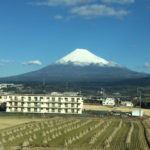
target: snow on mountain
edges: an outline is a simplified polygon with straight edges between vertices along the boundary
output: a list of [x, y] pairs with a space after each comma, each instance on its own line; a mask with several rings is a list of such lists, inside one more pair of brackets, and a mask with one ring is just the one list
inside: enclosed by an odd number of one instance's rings
[[111, 66], [111, 67], [115, 66], [119, 66], [118, 64], [114, 62], [110, 62], [102, 58], [97, 56], [86, 49], [75, 49], [75, 50], [62, 58], [59, 60], [55, 62], [58, 64], [67, 64], [71, 63], [75, 65], [82, 66], [86, 66], [92, 64], [98, 65], [101, 66]]

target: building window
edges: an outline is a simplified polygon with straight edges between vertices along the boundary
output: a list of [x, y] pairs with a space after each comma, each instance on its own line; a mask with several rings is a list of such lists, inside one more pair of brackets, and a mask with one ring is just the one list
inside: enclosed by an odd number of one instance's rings
[[40, 97], [40, 102], [43, 98], [44, 97]]
[[59, 96], [58, 101], [61, 102], [61, 98]]
[[54, 102], [55, 101], [55, 97], [52, 97], [52, 101]]
[[23, 107], [24, 103], [22, 101], [21, 106], [22, 107]]
[[68, 107], [68, 104], [65, 104], [65, 107]]
[[21, 112], [23, 112], [23, 108], [21, 108]]
[[15, 108], [15, 112], [17, 112], [17, 108]]
[[34, 112], [37, 112], [37, 108], [34, 108]]
[[18, 96], [17, 98], [15, 95], [14, 100], [18, 100]]
[[61, 104], [59, 102], [58, 107], [61, 107]]
[[30, 107], [30, 103], [26, 103], [28, 104], [28, 107]]
[[15, 102], [15, 106], [17, 106], [17, 104], [19, 103]]
[[68, 109], [65, 109], [65, 113], [68, 113]]
[[74, 102], [74, 98], [71, 98], [71, 101]]
[[65, 98], [65, 101], [68, 102], [68, 98]]
[[8, 102], [10, 103], [10, 106], [12, 106], [12, 102]]
[[55, 110], [56, 109], [52, 108], [52, 112], [55, 112]]
[[34, 103], [34, 106], [37, 107], [37, 103]]
[[28, 100], [31, 101], [31, 97], [28, 97]]
[[61, 109], [58, 109], [59, 114], [61, 111]]
[[34, 97], [34, 100], [37, 101], [37, 97]]
[[71, 112], [74, 113], [74, 109], [72, 109]]
[[32, 109], [28, 108], [28, 112], [32, 111], [30, 110]]
[[71, 104], [71, 107], [74, 107], [74, 104]]
[[55, 107], [55, 103], [52, 103], [52, 107]]

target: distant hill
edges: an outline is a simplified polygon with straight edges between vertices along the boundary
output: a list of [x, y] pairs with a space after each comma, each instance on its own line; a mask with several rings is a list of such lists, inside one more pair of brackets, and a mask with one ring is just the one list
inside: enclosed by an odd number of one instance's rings
[[148, 77], [144, 78], [132, 79], [123, 80], [118, 82], [115, 82], [111, 85], [124, 85], [137, 86], [150, 86], [150, 77]]
[[[1, 82], [43, 82], [41, 81], [50, 82], [101, 82], [118, 82], [124, 80], [129, 80], [129, 82], [135, 82], [130, 79], [137, 79], [137, 83], [139, 81], [140, 83], [139, 78], [143, 78], [150, 77], [150, 75], [148, 74], [136, 72], [128, 69], [114, 62], [108, 61], [93, 54], [87, 50], [81, 49], [77, 49], [66, 56], [64, 57], [52, 64], [39, 70], [11, 77], [1, 78], [0, 79]], [[141, 80], [145, 81], [147, 79], [140, 79]]]

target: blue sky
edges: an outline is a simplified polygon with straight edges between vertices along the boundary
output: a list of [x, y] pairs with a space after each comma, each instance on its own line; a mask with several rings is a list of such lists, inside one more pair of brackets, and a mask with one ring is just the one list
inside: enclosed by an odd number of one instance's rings
[[114, 61], [133, 70], [150, 73], [150, 0], [1, 0], [0, 11], [0, 77], [14, 75], [39, 69], [57, 60], [77, 48], [85, 48], [97, 55], [108, 60]]

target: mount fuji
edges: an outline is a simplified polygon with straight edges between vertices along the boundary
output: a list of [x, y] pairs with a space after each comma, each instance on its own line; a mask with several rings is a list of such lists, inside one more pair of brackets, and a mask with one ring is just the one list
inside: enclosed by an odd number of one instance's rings
[[111, 67], [120, 66], [113, 62], [110, 62], [102, 58], [95, 55], [89, 51], [85, 49], [77, 49], [75, 50], [69, 54], [57, 61], [55, 62], [58, 64], [67, 64], [71, 63], [77, 66], [87, 66], [93, 64], [103, 67], [101, 66], [113, 66]]
[[43, 80], [46, 82], [98, 82], [106, 82], [119, 81], [129, 79], [135, 79], [149, 77], [149, 75], [144, 73], [140, 73], [133, 71], [114, 62], [110, 61], [108, 61], [102, 58], [95, 55], [89, 51], [85, 49], [77, 49], [62, 58], [51, 64], [39, 70], [11, 77], [1, 78], [0, 81], [7, 82], [42, 82]]

